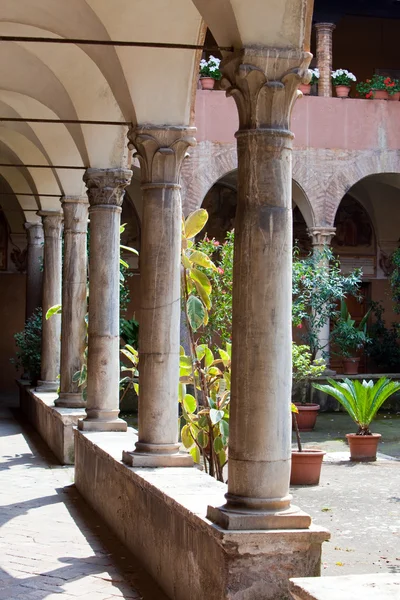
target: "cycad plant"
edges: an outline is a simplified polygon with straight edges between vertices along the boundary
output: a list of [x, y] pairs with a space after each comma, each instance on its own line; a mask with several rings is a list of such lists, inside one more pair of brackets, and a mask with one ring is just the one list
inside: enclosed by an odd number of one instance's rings
[[367, 436], [372, 434], [369, 427], [376, 414], [379, 409], [388, 398], [400, 389], [400, 382], [395, 382], [386, 377], [382, 377], [374, 384], [373, 380], [365, 381], [351, 380], [347, 378], [340, 382], [329, 378], [327, 380], [329, 385], [313, 384], [315, 388], [332, 396], [343, 406], [358, 426], [357, 435]]

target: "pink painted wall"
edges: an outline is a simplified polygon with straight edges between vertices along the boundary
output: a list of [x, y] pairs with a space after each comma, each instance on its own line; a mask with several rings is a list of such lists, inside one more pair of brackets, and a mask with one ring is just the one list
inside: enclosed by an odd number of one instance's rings
[[[312, 148], [358, 150], [383, 149], [394, 150], [399, 148], [400, 132], [400, 102], [379, 101], [355, 99], [322, 98], [310, 96], [299, 98], [294, 108], [292, 120], [292, 129], [295, 134], [295, 148]], [[206, 91], [198, 90], [196, 100], [196, 116], [197, 138], [198, 142], [207, 141], [223, 143], [231, 143], [235, 141], [234, 134], [238, 127], [238, 118], [234, 100], [226, 97], [224, 91]]]

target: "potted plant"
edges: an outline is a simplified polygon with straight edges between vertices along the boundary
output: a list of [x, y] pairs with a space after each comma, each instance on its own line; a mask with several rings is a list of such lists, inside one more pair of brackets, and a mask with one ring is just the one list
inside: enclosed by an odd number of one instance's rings
[[334, 397], [346, 410], [358, 426], [358, 433], [346, 435], [350, 449], [350, 461], [376, 461], [377, 448], [381, 435], [372, 433], [369, 427], [378, 410], [388, 398], [400, 389], [400, 382], [395, 382], [383, 376], [374, 384], [372, 380], [368, 381], [362, 381], [345, 379], [341, 382], [328, 379], [328, 384], [324, 385], [318, 384], [313, 384], [314, 387]]
[[389, 90], [393, 88], [392, 81], [390, 77], [383, 75], [374, 74], [371, 79], [367, 79], [365, 83], [360, 84], [357, 86], [357, 90], [361, 95], [367, 99], [383, 100], [387, 100], [389, 95]]
[[295, 403], [296, 409], [296, 416], [293, 415], [293, 426], [295, 429], [295, 421], [300, 431], [311, 431], [314, 429], [320, 405], [307, 402], [306, 400], [309, 383], [310, 378], [319, 377], [325, 371], [326, 365], [324, 359], [318, 359], [312, 360], [312, 355], [310, 347], [306, 345], [298, 345], [292, 341], [292, 369], [294, 386], [298, 388], [300, 392], [300, 403]]
[[299, 413], [298, 412], [298, 408], [292, 402], [291, 406], [294, 428], [296, 435], [298, 450], [292, 450], [290, 485], [318, 485], [319, 483], [322, 463], [325, 452], [321, 450], [312, 448], [303, 449], [302, 445], [297, 421]]
[[391, 84], [388, 88], [389, 97], [388, 98], [389, 101], [399, 101], [400, 99], [400, 80], [396, 79], [391, 79]]
[[370, 310], [364, 316], [358, 325], [355, 324], [355, 320], [350, 317], [346, 303], [342, 299], [340, 314], [331, 335], [332, 341], [340, 350], [340, 355], [342, 356], [343, 372], [349, 375], [354, 375], [358, 373], [360, 358], [357, 354], [365, 345], [369, 341], [369, 337], [366, 332], [367, 322]]
[[299, 89], [303, 94], [304, 95], [310, 95], [311, 93], [311, 86], [317, 84], [320, 77], [320, 73], [318, 68], [314, 68], [316, 69], [310, 69], [310, 70], [312, 74], [311, 78], [310, 83], [306, 84], [301, 84], [299, 85]]
[[219, 67], [221, 60], [211, 55], [208, 60], [202, 59], [200, 63], [199, 73], [200, 75], [200, 82], [203, 90], [212, 90], [214, 87], [216, 81], [221, 79], [222, 75]]
[[348, 98], [350, 91], [350, 87], [353, 83], [357, 81], [355, 75], [347, 70], [343, 69], [339, 69], [332, 72], [331, 76], [332, 78], [332, 83], [335, 88], [337, 97], [340, 98]]

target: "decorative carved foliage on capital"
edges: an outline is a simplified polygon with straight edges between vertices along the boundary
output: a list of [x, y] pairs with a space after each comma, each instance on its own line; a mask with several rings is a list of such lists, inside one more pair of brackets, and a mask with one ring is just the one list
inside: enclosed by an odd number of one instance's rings
[[39, 211], [37, 214], [42, 217], [42, 219], [44, 230], [44, 238], [50, 238], [61, 239], [62, 232], [63, 226], [63, 216], [62, 212], [50, 211]]
[[43, 226], [42, 222], [25, 222], [25, 228], [27, 232], [28, 242], [29, 245], [42, 245], [44, 241], [44, 233]]
[[317, 247], [330, 246], [333, 238], [336, 233], [336, 227], [313, 227], [308, 229], [308, 232], [312, 242], [313, 247]]
[[90, 206], [106, 205], [111, 206], [121, 207], [122, 205], [126, 187], [129, 185], [132, 177], [132, 171], [128, 169], [102, 169], [88, 168], [84, 174], [83, 179], [87, 187], [87, 192]]
[[139, 160], [141, 168], [141, 178], [142, 184], [179, 184], [180, 172], [184, 158], [186, 157], [188, 148], [197, 144], [194, 135], [197, 129], [189, 127], [172, 127], [134, 127], [129, 131], [128, 136], [130, 142], [129, 147], [136, 150], [136, 155]]
[[308, 83], [312, 75], [308, 69], [312, 56], [309, 52], [291, 51], [271, 48], [257, 49], [246, 48], [239, 53], [224, 60], [220, 66], [223, 76], [221, 83], [221, 87], [226, 90], [226, 94], [233, 97], [237, 105], [239, 116], [239, 126], [240, 130], [268, 129], [289, 130], [291, 113], [295, 102], [300, 93], [297, 87], [302, 83]]

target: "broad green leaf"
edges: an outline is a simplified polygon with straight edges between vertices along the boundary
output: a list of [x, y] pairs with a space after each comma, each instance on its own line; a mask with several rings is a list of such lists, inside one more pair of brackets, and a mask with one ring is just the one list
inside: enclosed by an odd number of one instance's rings
[[192, 280], [199, 283], [204, 289], [207, 295], [210, 295], [212, 291], [212, 286], [210, 281], [208, 277], [201, 271], [195, 268], [192, 268], [189, 274]]
[[191, 263], [185, 254], [183, 252], [182, 257], [182, 264], [185, 269], [191, 269], [192, 267]]
[[201, 345], [196, 346], [196, 355], [198, 360], [201, 361], [205, 354], [207, 346], [203, 344]]
[[186, 394], [183, 399], [183, 403], [188, 414], [191, 414], [195, 412], [197, 406], [196, 404], [196, 400], [193, 395], [189, 394]]
[[218, 454], [218, 455], [220, 466], [224, 466], [227, 460], [226, 454], [225, 450], [221, 450]]
[[180, 346], [180, 356], [185, 356], [185, 348], [184, 350], [183, 346]]
[[133, 386], [136, 394], [139, 396], [139, 385], [138, 383], [134, 383]]
[[213, 408], [211, 409], [210, 410], [210, 418], [213, 425], [214, 425], [221, 421], [221, 418], [222, 420], [224, 416], [224, 412], [220, 410], [217, 410]]
[[195, 250], [189, 257], [189, 258], [191, 262], [203, 267], [212, 269], [217, 272], [217, 268], [214, 264], [205, 253]]
[[46, 320], [48, 320], [54, 315], [63, 313], [62, 312], [62, 306], [60, 303], [49, 308], [45, 316]]
[[230, 343], [226, 343], [226, 351], [229, 356], [230, 359], [232, 356], [232, 344]]
[[178, 393], [179, 401], [182, 402], [186, 394], [186, 385], [180, 382], [178, 386]]
[[222, 360], [225, 367], [229, 366], [229, 365], [231, 361], [230, 355], [225, 350], [221, 349], [219, 349], [219, 354]]
[[218, 368], [214, 366], [215, 367], [210, 367], [208, 370], [208, 374], [215, 376], [222, 375], [222, 372]]
[[191, 295], [187, 302], [187, 311], [189, 322], [191, 327], [194, 332], [198, 330], [204, 322], [204, 319], [206, 312], [202, 302], [195, 296]]
[[211, 306], [211, 301], [209, 296], [206, 292], [204, 288], [199, 282], [195, 281], [194, 283], [197, 291], [201, 299], [207, 310], [210, 310], [212, 305]]
[[197, 435], [197, 441], [199, 445], [203, 448], [206, 448], [208, 444], [209, 438], [208, 434], [203, 430], [200, 430]]
[[214, 449], [217, 454], [223, 450], [224, 448], [224, 446], [221, 437], [216, 437], [214, 440]]
[[121, 244], [120, 247], [120, 248], [124, 250], [132, 253], [136, 255], [139, 255], [139, 252], [135, 249], [131, 247], [126, 246]]
[[227, 437], [229, 437], [229, 424], [228, 422], [224, 420], [220, 420], [219, 425], [220, 431], [222, 436]]
[[72, 378], [72, 380], [75, 384], [76, 383], [79, 381], [80, 377], [81, 371], [76, 371], [78, 372], [75, 372]]
[[206, 415], [200, 415], [199, 417], [198, 424], [200, 428], [207, 429], [209, 425], [208, 420]]
[[189, 451], [195, 463], [200, 464], [200, 452], [198, 447], [196, 446], [198, 445], [194, 445]]
[[203, 228], [207, 222], [208, 218], [208, 212], [204, 209], [198, 209], [189, 215], [186, 220], [184, 228], [185, 230], [185, 236], [188, 238], [192, 238], [196, 236]]
[[126, 268], [129, 269], [129, 264], [121, 258], [120, 259], [120, 264]]
[[190, 428], [188, 424], [185, 424], [181, 431], [181, 437], [183, 445], [188, 449], [191, 448], [194, 442], [193, 438], [190, 432]]
[[214, 356], [211, 350], [206, 345], [205, 354], [205, 367], [210, 367], [214, 360]]
[[192, 366], [192, 362], [190, 357], [185, 355], [180, 355], [179, 362], [180, 366], [187, 366], [191, 368]]

